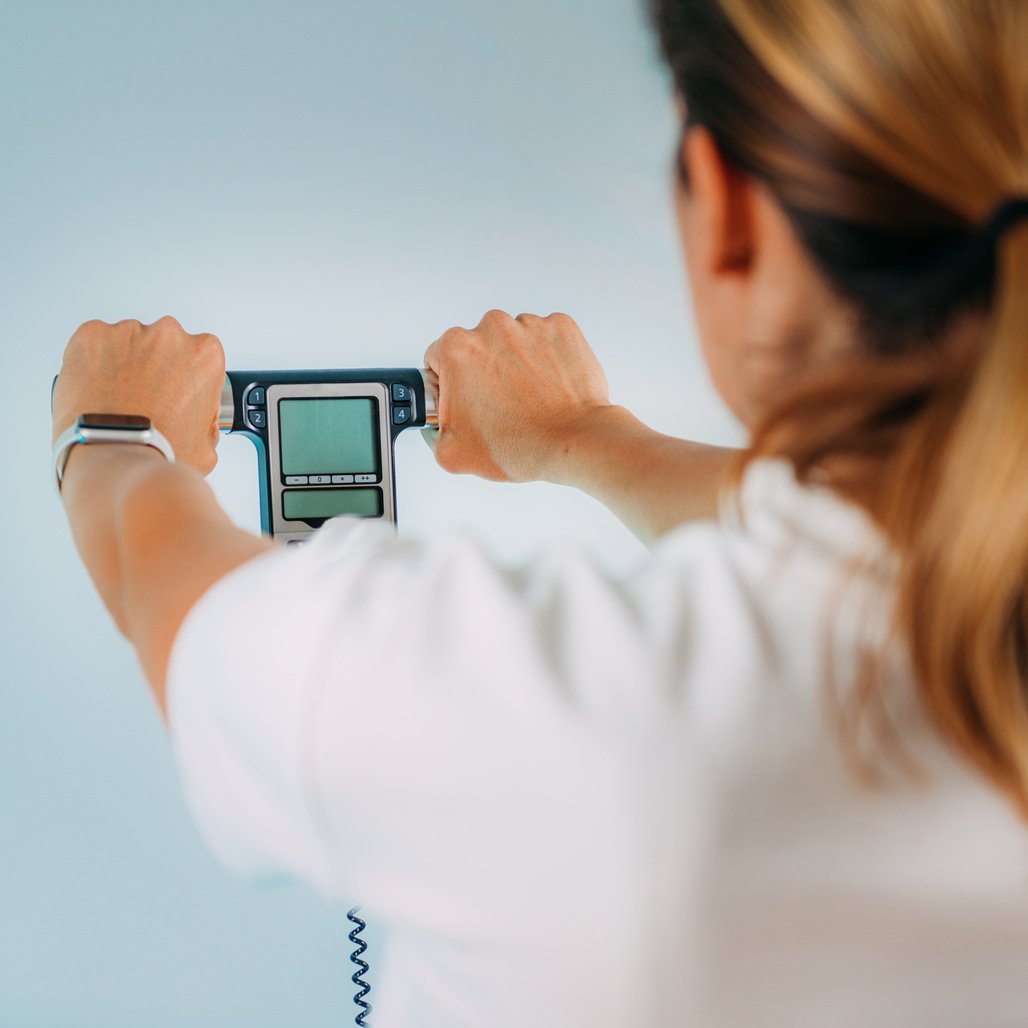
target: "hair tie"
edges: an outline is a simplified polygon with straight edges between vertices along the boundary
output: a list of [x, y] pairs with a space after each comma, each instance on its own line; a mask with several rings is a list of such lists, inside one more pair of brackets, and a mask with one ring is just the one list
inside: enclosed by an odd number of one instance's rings
[[982, 229], [983, 239], [988, 242], [990, 249], [994, 249], [1008, 230], [1021, 221], [1028, 220], [1028, 197], [1018, 197], [1006, 202], [999, 207]]

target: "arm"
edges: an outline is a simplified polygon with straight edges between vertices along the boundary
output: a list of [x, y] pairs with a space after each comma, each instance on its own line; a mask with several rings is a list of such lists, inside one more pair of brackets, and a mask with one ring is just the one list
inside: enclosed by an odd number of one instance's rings
[[624, 408], [612, 405], [595, 410], [570, 426], [560, 445], [554, 449], [548, 465], [547, 480], [579, 488], [605, 505], [632, 531], [648, 545], [686, 521], [716, 518], [720, 493], [729, 482], [738, 451], [670, 437], [650, 429]]
[[219, 507], [208, 486], [193, 468], [169, 464], [156, 451], [134, 446], [77, 447], [69, 462], [62, 494], [77, 549], [101, 597], [121, 631], [134, 646], [162, 714], [166, 718], [165, 677], [173, 640], [188, 611], [209, 586], [240, 564], [273, 545], [236, 527]]
[[650, 430], [627, 411], [610, 403], [605, 375], [574, 320], [560, 313], [543, 318], [523, 314], [516, 319], [492, 310], [475, 330], [451, 329], [427, 350], [426, 364], [439, 378], [439, 433], [428, 437], [443, 468], [501, 481], [541, 480], [574, 486], [599, 499], [644, 541], [650, 542], [685, 521], [715, 516], [720, 492], [728, 482], [737, 451], [673, 438]]
[[79, 554], [117, 625], [135, 647], [162, 714], [166, 717], [165, 676], [173, 639], [190, 608], [207, 588], [230, 570], [273, 545], [236, 527], [220, 508], [201, 476], [214, 467], [217, 436], [215, 396], [224, 375], [220, 344], [211, 336], [190, 336], [169, 319], [148, 327], [130, 321], [113, 326], [95, 322], [82, 327], [70, 341], [54, 398], [54, 436], [86, 410], [147, 414], [170, 440], [180, 462], [170, 465], [156, 450], [132, 445], [76, 446], [66, 466], [62, 497]]

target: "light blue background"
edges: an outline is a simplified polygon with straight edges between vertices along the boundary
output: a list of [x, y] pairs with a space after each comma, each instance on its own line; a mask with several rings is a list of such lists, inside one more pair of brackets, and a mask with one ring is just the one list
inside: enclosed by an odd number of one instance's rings
[[[184, 807], [167, 741], [134, 660], [93, 593], [77, 560], [49, 476], [48, 392], [64, 343], [81, 320], [176, 315], [190, 331], [216, 331], [234, 366], [418, 365], [424, 346], [452, 324], [475, 324], [486, 308], [574, 314], [608, 370], [613, 397], [662, 430], [717, 442], [738, 441], [738, 431], [710, 390], [690, 329], [669, 202], [670, 155], [676, 132], [668, 86], [638, 0], [391, 0], [387, 2], [89, 2], [4, 0], [0, 9], [0, 358], [6, 395], [0, 543], [0, 1025], [20, 1028], [341, 1025], [352, 1017], [344, 917], [301, 886], [262, 893], [232, 879], [209, 856]], [[398, 445], [401, 531], [426, 536], [457, 527], [477, 532], [504, 561], [522, 558], [541, 546], [575, 540], [617, 567], [636, 560], [641, 550], [612, 517], [586, 498], [552, 486], [508, 487], [443, 476], [413, 433]], [[227, 439], [213, 483], [234, 517], [256, 524], [256, 475], [248, 442]]]

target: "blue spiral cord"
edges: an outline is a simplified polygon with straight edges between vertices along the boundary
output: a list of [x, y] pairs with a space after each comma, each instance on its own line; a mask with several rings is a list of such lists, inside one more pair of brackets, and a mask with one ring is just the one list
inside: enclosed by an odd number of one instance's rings
[[369, 965], [361, 956], [367, 949], [367, 943], [359, 936], [367, 924], [356, 915], [361, 908], [355, 907], [348, 911], [347, 918], [356, 925], [348, 934], [349, 941], [357, 947], [350, 956], [351, 962], [357, 966], [358, 970], [352, 975], [351, 980], [358, 988], [358, 992], [354, 996], [354, 1002], [360, 1009], [355, 1019], [355, 1024], [360, 1028], [371, 1028], [370, 1024], [365, 1020], [372, 1011], [372, 1007], [364, 998], [371, 990], [370, 984], [363, 979], [363, 975], [369, 970]]

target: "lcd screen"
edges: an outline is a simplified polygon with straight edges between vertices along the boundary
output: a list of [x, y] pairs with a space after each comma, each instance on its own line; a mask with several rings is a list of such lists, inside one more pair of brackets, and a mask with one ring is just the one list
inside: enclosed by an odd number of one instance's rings
[[279, 427], [282, 474], [287, 476], [318, 474], [380, 474], [377, 401], [371, 398], [318, 398], [314, 399], [284, 399], [279, 401]]
[[283, 517], [288, 520], [323, 519], [347, 515], [362, 517], [381, 517], [383, 512], [382, 490], [375, 488], [362, 489], [347, 489], [287, 490], [283, 492]]

